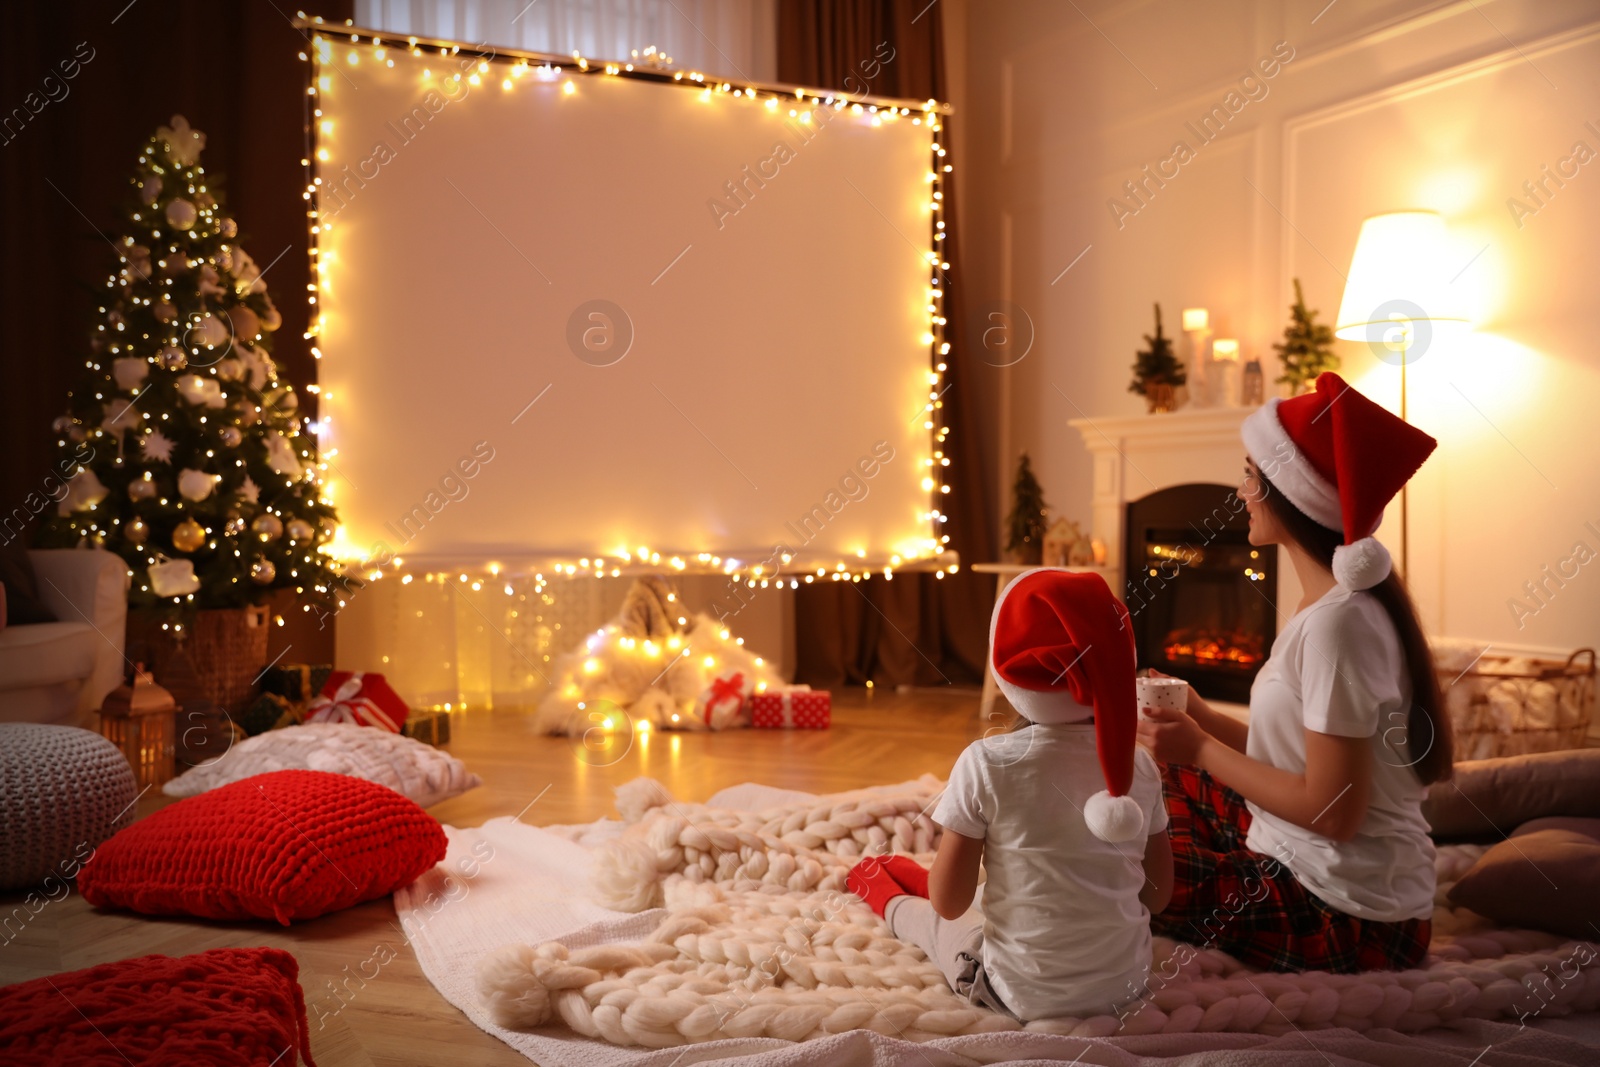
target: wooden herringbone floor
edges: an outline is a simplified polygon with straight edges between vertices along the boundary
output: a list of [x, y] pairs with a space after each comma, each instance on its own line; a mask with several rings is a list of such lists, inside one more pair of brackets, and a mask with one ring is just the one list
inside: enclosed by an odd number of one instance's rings
[[[570, 740], [534, 735], [529, 716], [512, 711], [467, 713], [454, 719], [451, 751], [485, 779], [483, 787], [429, 809], [442, 823], [473, 827], [494, 816], [519, 814], [531, 824], [584, 822], [614, 814], [613, 788], [641, 774], [655, 777], [684, 800], [703, 800], [721, 788], [747, 781], [822, 793], [903, 780], [928, 772], [944, 777], [962, 748], [995, 724], [979, 722], [977, 692], [928, 692], [863, 698], [858, 690], [836, 701], [833, 729], [823, 731], [740, 730], [721, 734], [657, 734], [594, 752]], [[217, 947], [269, 945], [286, 949], [298, 958], [312, 1022], [312, 1051], [321, 1067], [415, 1067], [451, 1064], [526, 1066], [527, 1060], [478, 1028], [433, 990], [400, 933], [388, 898], [289, 928], [266, 923], [231, 923], [156, 919], [94, 911], [75, 892], [27, 918], [16, 937], [0, 943], [0, 985], [144, 954], [183, 955]], [[0, 894], [0, 915], [29, 915], [21, 894]], [[139, 803], [141, 816], [171, 802], [152, 789]], [[364, 962], [392, 956], [374, 979], [359, 984]]]

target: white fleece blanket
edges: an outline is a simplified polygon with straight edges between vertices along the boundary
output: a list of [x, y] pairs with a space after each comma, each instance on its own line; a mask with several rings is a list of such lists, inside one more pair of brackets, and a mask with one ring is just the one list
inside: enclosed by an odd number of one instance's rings
[[[590, 849], [620, 833], [623, 824], [605, 819], [587, 826], [539, 829], [504, 816], [472, 829], [446, 828], [450, 843], [446, 861], [395, 896], [396, 911], [426, 975], [441, 994], [479, 1026], [545, 1067], [665, 1067], [716, 1062], [761, 1067], [824, 1063], [849, 1067], [906, 1063], [919, 1067], [957, 1067], [1000, 1062], [1050, 1062], [1145, 1067], [1200, 1063], [1223, 1065], [1385, 1065], [1391, 1067], [1525, 1067], [1600, 1063], [1600, 1026], [1594, 1018], [1538, 1019], [1527, 1027], [1469, 1019], [1419, 1036], [1380, 1030], [1359, 1034], [1343, 1029], [1298, 1031], [1280, 1036], [1224, 1033], [1084, 1038], [1017, 1031], [911, 1043], [860, 1030], [798, 1045], [774, 1039], [724, 1040], [650, 1052], [584, 1038], [559, 1025], [531, 1032], [511, 1031], [492, 1024], [475, 989], [477, 964], [485, 955], [506, 944], [561, 940], [572, 948], [644, 938], [663, 918], [660, 910], [626, 915], [594, 905], [589, 887]], [[803, 798], [805, 794], [742, 785], [711, 798], [715, 806], [756, 809]]]

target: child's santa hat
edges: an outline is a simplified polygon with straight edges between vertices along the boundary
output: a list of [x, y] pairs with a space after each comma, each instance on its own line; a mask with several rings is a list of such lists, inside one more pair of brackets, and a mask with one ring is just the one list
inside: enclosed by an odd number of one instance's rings
[[1083, 813], [1090, 831], [1103, 841], [1118, 842], [1138, 839], [1145, 826], [1140, 805], [1127, 794], [1133, 781], [1136, 730], [1134, 637], [1127, 610], [1099, 575], [1041, 567], [1021, 574], [1004, 589], [992, 616], [990, 638], [992, 667], [998, 686], [1019, 713], [1034, 723], [1059, 724], [1094, 718], [1097, 750], [1107, 789], [1090, 796]]
[[1393, 569], [1389, 553], [1372, 535], [1381, 522], [1385, 506], [1437, 446], [1436, 440], [1357, 392], [1337, 374], [1325, 371], [1317, 379], [1315, 392], [1286, 399], [1274, 398], [1246, 418], [1240, 430], [1247, 452], [1261, 472], [1296, 507], [1322, 526], [1344, 532], [1344, 544], [1335, 549], [1331, 566], [1336, 580], [1349, 589], [1364, 590], [1380, 584]]

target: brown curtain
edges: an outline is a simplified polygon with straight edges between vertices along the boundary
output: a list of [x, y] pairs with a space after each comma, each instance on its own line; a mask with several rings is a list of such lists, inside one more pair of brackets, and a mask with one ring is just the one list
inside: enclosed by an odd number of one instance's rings
[[[307, 41], [289, 22], [296, 5], [261, 0], [219, 3], [209, 0], [34, 0], [7, 5], [0, 51], [0, 299], [0, 516], [17, 516], [29, 494], [38, 492], [56, 456], [52, 424], [82, 368], [98, 301], [116, 260], [110, 245], [139, 149], [157, 127], [179, 112], [208, 137], [203, 160], [238, 220], [244, 243], [258, 263], [271, 264], [267, 280], [285, 320], [274, 339], [279, 371], [301, 389], [302, 407], [314, 414], [313, 398], [302, 389], [316, 377], [305, 339], [308, 271], [303, 189], [305, 66], [298, 58]], [[312, 631], [297, 643], [294, 658], [331, 654], [331, 630]], [[331, 21], [352, 15], [352, 0], [323, 0], [315, 9]], [[275, 647], [296, 629], [273, 627]]]
[[[947, 533], [964, 566], [958, 574], [939, 579], [930, 574], [903, 573], [888, 581], [880, 577], [857, 583], [828, 582], [802, 587], [796, 592], [797, 680], [831, 688], [840, 684], [923, 685], [975, 684], [981, 680], [995, 579], [966, 570], [966, 564], [997, 558], [988, 477], [981, 456], [981, 435], [991, 430], [963, 400], [963, 385], [976, 371], [965, 342], [959, 233], [953, 189], [962, 164], [952, 156], [954, 171], [947, 177], [944, 218], [951, 236], [942, 245], [947, 260], [946, 338], [951, 344], [944, 414], [951, 426]], [[778, 15], [778, 80], [803, 86], [917, 99], [948, 98], [940, 9], [928, 0], [779, 0]], [[947, 144], [949, 127], [962, 117], [945, 118]]]

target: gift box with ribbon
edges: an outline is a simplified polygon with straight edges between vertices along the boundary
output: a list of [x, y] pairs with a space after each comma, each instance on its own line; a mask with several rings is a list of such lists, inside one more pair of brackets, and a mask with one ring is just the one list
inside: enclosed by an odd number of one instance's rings
[[714, 677], [696, 700], [694, 714], [708, 729], [719, 730], [741, 725], [744, 708], [753, 688], [752, 681], [741, 671], [730, 671]]
[[407, 704], [389, 685], [382, 674], [335, 671], [328, 678], [320, 695], [310, 703], [306, 717], [306, 722], [345, 723], [373, 726], [396, 733], [401, 732], [409, 711]]
[[280, 696], [292, 704], [305, 704], [317, 697], [322, 691], [332, 671], [331, 664], [278, 664], [267, 667], [261, 674], [260, 693]]
[[799, 729], [823, 729], [831, 726], [831, 694], [826, 691], [815, 691], [802, 686], [753, 694], [750, 699], [752, 725], [758, 728]]

